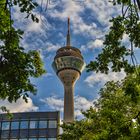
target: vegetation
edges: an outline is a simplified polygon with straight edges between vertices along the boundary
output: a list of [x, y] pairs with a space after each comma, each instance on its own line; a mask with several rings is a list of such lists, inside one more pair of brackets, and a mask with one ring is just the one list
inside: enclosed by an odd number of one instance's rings
[[[140, 22], [139, 18], [140, 2], [139, 0], [112, 0], [113, 5], [121, 5], [122, 13], [115, 17], [111, 19], [112, 25], [108, 34], [105, 36], [104, 47], [102, 51], [98, 56], [95, 61], [91, 61], [87, 66], [88, 71], [93, 71], [105, 73], [107, 74], [110, 70], [117, 72], [123, 69], [127, 74], [125, 78], [121, 81], [115, 82], [111, 81], [106, 83], [104, 87], [100, 90], [99, 95], [100, 93], [100, 98], [94, 103], [94, 107], [91, 107], [88, 111], [83, 112], [85, 119], [68, 124], [62, 124], [63, 132], [59, 139], [66, 140], [126, 140], [135, 140], [133, 139], [139, 140], [140, 136], [139, 131], [140, 133], [140, 68], [135, 56], [135, 48], [140, 48]], [[123, 41], [124, 36], [127, 36], [129, 43], [125, 44]], [[131, 58], [131, 62], [127, 61]]]
[[[136, 66], [137, 62], [134, 51], [135, 51], [135, 48], [140, 48], [140, 29], [139, 10], [140, 10], [135, 0], [131, 1], [132, 0], [113, 0], [113, 4], [115, 5], [117, 4], [121, 5], [122, 9], [122, 13], [116, 17], [114, 17], [109, 21], [113, 24], [112, 25], [110, 28], [110, 32], [105, 36], [104, 47], [101, 54], [99, 54], [95, 61], [91, 61], [89, 65], [87, 65], [88, 71], [92, 71], [93, 70], [97, 72], [99, 71], [104, 73], [108, 73], [110, 65], [112, 70], [113, 71], [121, 71], [122, 67], [125, 71], [125, 72], [129, 73], [134, 71], [134, 67]], [[124, 36], [127, 36], [128, 38], [129, 44], [124, 45], [123, 40]], [[129, 63], [128, 61], [128, 57], [130, 57], [132, 62], [133, 63]], [[139, 0], [136, 1], [139, 3]]]
[[[104, 73], [108, 73], [111, 66], [111, 70], [116, 72], [124, 69], [127, 75], [122, 81], [118, 82], [113, 82], [113, 81], [106, 83], [104, 87], [99, 91], [100, 97], [94, 104], [95, 107], [83, 112], [85, 119], [80, 121], [76, 121], [70, 124], [62, 124], [63, 132], [59, 139], [66, 140], [135, 140], [133, 139], [139, 140], [140, 138], [139, 131], [140, 133], [140, 68], [137, 62], [135, 55], [135, 48], [140, 48], [140, 24], [139, 20], [140, 0], [112, 0], [113, 5], [121, 5], [122, 9], [122, 13], [118, 16], [111, 19], [112, 25], [108, 34], [105, 36], [104, 47], [101, 53], [96, 59], [95, 61], [91, 61], [87, 67], [88, 71], [99, 71]], [[19, 6], [21, 12], [27, 13], [27, 18], [31, 18], [34, 22], [38, 22], [38, 18], [34, 15], [32, 11], [37, 5], [33, 0], [1, 0], [0, 3], [0, 99], [5, 100], [6, 98], [10, 102], [15, 101], [21, 97], [27, 102], [28, 93], [30, 92], [35, 93], [36, 91], [35, 86], [30, 82], [30, 77], [38, 77], [45, 72], [42, 67], [42, 63], [38, 52], [34, 51], [25, 52], [23, 47], [19, 45], [20, 40], [22, 37], [23, 32], [19, 29], [15, 29], [13, 25], [14, 22], [11, 18], [11, 8], [15, 5]], [[123, 42], [124, 35], [128, 36], [129, 44], [125, 45]], [[6, 107], [1, 107], [2, 111], [7, 111]], [[130, 58], [131, 62], [130, 64], [128, 60]]]
[[139, 83], [140, 77], [140, 69], [137, 69], [137, 73], [131, 74], [133, 75], [129, 75], [121, 82], [113, 82], [113, 81], [106, 83], [106, 85], [100, 91], [100, 98], [94, 103], [95, 107], [83, 112], [85, 119], [84, 119], [80, 121], [76, 121], [70, 124], [66, 124], [62, 125], [62, 126], [64, 133], [59, 137], [63, 140], [117, 140], [135, 140], [133, 139], [139, 140], [140, 138], [139, 131], [140, 133], [140, 81]]
[[[37, 5], [37, 3], [34, 3], [33, 0], [0, 0], [0, 99], [3, 100], [7, 99], [10, 103], [11, 102], [15, 101], [21, 97], [27, 102], [28, 93], [30, 92], [32, 93], [36, 93], [36, 91], [35, 87], [31, 82], [30, 78], [33, 77], [38, 77], [42, 75], [45, 71], [43, 68], [43, 64], [40, 58], [39, 52], [35, 51], [33, 51], [25, 52], [24, 48], [20, 45], [20, 41], [22, 38], [23, 33], [20, 29], [16, 29], [13, 25], [14, 21], [11, 18], [11, 13], [12, 15], [11, 8], [12, 8], [16, 5], [19, 7], [21, 12], [25, 12], [27, 14], [27, 18], [29, 17], [35, 22], [39, 22], [38, 18], [33, 14], [33, 10]], [[0, 108], [4, 111], [6, 111], [6, 108], [2, 107]]]

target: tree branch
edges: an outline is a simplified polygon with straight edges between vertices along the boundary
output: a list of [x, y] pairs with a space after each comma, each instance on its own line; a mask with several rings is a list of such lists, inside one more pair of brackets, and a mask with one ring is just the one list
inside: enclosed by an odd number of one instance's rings
[[7, 6], [9, 2], [7, 1], [9, 0], [6, 0], [5, 5], [5, 11], [7, 8]]
[[140, 0], [136, 0], [137, 2], [137, 4], [140, 11]]
[[139, 117], [140, 113], [140, 110], [138, 113], [134, 118], [135, 119], [137, 119]]
[[[124, 18], [129, 8], [129, 6], [128, 5], [126, 9], [125, 10], [125, 12], [123, 8], [122, 10], [123, 14], [122, 12], [123, 19]], [[124, 8], [124, 4], [123, 7]]]

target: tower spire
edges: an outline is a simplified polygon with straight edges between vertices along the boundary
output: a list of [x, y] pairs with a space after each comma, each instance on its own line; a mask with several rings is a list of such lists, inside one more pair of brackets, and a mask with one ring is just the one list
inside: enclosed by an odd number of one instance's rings
[[69, 48], [70, 46], [70, 18], [68, 16], [68, 26], [67, 39], [67, 44], [66, 44]]

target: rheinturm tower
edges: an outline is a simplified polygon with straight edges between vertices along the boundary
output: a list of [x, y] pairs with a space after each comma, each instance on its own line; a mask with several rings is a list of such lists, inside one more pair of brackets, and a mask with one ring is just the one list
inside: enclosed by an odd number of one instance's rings
[[74, 86], [76, 82], [79, 78], [83, 69], [85, 64], [82, 56], [80, 50], [72, 46], [71, 47], [70, 38], [70, 20], [68, 17], [68, 25], [67, 40], [66, 46], [63, 47], [57, 50], [56, 55], [53, 62], [52, 66], [60, 80], [62, 81], [64, 88], [64, 122], [70, 122], [74, 121]]

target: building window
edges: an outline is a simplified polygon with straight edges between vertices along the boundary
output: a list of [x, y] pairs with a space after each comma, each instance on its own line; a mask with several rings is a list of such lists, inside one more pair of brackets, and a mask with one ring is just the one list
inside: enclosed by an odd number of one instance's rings
[[47, 121], [41, 121], [40, 119], [39, 124], [39, 128], [47, 128]]
[[10, 128], [10, 122], [2, 122], [2, 130], [9, 130]]
[[21, 128], [20, 133], [20, 138], [27, 138], [28, 136], [28, 131], [23, 129], [23, 131]]
[[38, 122], [36, 121], [30, 121], [30, 127], [31, 129], [38, 128], [38, 124], [37, 126]]
[[48, 140], [56, 140], [56, 138], [48, 138]]
[[39, 135], [39, 133], [38, 129], [30, 129], [29, 132], [29, 136], [35, 138]]
[[8, 138], [9, 136], [9, 131], [2, 131], [1, 134], [1, 139]]
[[38, 140], [48, 140], [45, 138], [38, 138]]
[[27, 140], [37, 140], [37, 138], [30, 138]]
[[55, 120], [49, 120], [49, 128], [57, 128], [57, 121]]
[[11, 129], [19, 129], [19, 122], [11, 122]]
[[20, 125], [20, 129], [28, 129], [28, 121], [21, 121]]
[[39, 136], [42, 137], [46, 137], [47, 131], [46, 129], [40, 129], [39, 132]]
[[18, 138], [19, 134], [19, 130], [12, 130], [10, 133], [10, 137], [13, 138]]

